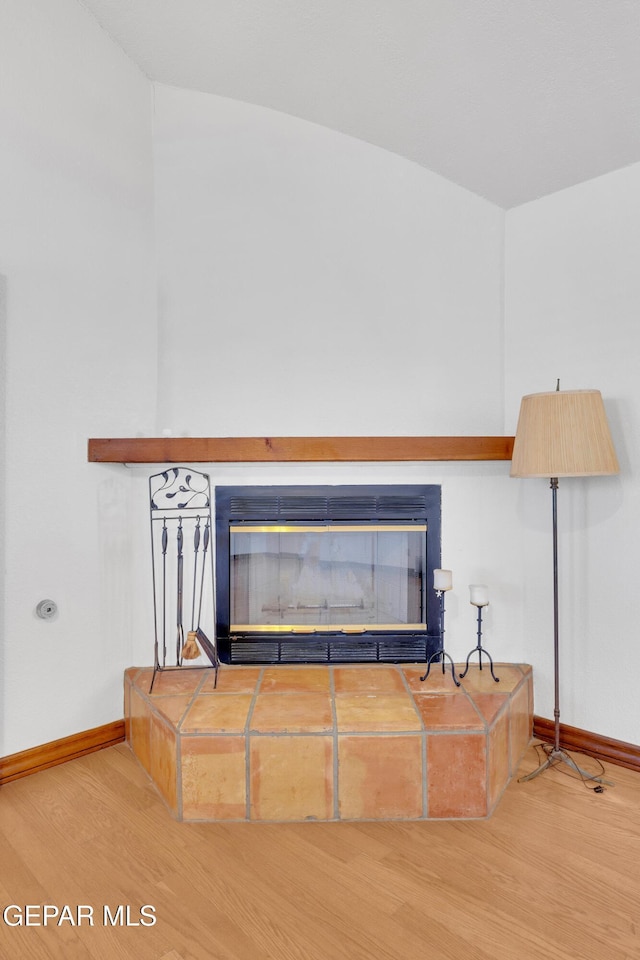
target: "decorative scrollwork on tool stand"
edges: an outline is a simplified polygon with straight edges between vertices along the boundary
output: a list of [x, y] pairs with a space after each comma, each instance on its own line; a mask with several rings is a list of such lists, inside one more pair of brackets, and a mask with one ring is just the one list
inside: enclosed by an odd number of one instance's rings
[[[208, 475], [193, 470], [180, 467], [175, 467], [150, 477], [150, 501], [152, 510], [159, 510], [166, 509], [175, 510], [210, 509], [210, 491]], [[153, 483], [160, 480], [157, 484]]]
[[[209, 475], [183, 467], [173, 467], [149, 478], [155, 639], [154, 644], [154, 667], [150, 693], [158, 673], [167, 670], [185, 669], [183, 660], [189, 660], [191, 667], [209, 667], [215, 670], [215, 687], [220, 663], [215, 638], [214, 550], [211, 543], [212, 521]], [[175, 628], [175, 663], [168, 662], [167, 644]], [[189, 625], [186, 641], [184, 636], [185, 603], [191, 600]]]
[[440, 622], [439, 626], [440, 640], [440, 647], [428, 660], [426, 673], [420, 678], [422, 682], [427, 679], [430, 673], [432, 663], [437, 662], [441, 662], [442, 666], [442, 673], [445, 674], [445, 660], [449, 660], [451, 668], [451, 673], [453, 681], [456, 686], [460, 686], [460, 682], [456, 679], [455, 672], [455, 666], [452, 657], [448, 654], [444, 648], [444, 619], [445, 607], [444, 598], [445, 592], [452, 588], [452, 575], [450, 570], [435, 569], [434, 572], [434, 587], [440, 603]]

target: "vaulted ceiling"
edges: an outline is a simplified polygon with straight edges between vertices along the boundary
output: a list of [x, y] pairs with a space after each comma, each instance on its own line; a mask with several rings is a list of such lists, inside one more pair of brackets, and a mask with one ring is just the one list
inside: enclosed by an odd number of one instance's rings
[[102, 26], [151, 80], [262, 105], [336, 130], [398, 153], [507, 209], [640, 160], [640, 0], [81, 0]]

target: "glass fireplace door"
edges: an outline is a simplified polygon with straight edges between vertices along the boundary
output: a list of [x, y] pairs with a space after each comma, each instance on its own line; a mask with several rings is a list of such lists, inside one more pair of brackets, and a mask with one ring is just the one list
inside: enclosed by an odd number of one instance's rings
[[425, 590], [426, 553], [426, 524], [412, 523], [395, 524], [318, 522], [309, 524], [230, 524], [230, 631], [240, 633], [315, 632], [426, 631]]

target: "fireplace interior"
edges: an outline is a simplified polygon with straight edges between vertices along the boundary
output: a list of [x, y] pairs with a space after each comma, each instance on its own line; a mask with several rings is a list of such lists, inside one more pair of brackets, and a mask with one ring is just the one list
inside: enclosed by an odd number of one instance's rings
[[441, 489], [434, 485], [361, 485], [353, 486], [227, 486], [216, 487], [216, 634], [222, 663], [272, 663], [425, 662], [438, 650], [440, 637], [439, 608], [433, 585], [433, 570], [440, 566]]

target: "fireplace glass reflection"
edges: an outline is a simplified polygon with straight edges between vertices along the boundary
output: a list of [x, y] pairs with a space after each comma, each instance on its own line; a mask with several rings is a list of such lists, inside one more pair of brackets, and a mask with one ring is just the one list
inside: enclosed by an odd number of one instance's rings
[[370, 630], [426, 631], [425, 596], [426, 547], [426, 524], [343, 524], [332, 522], [308, 524], [231, 524], [230, 530], [230, 630], [235, 633], [320, 632], [362, 632]]

